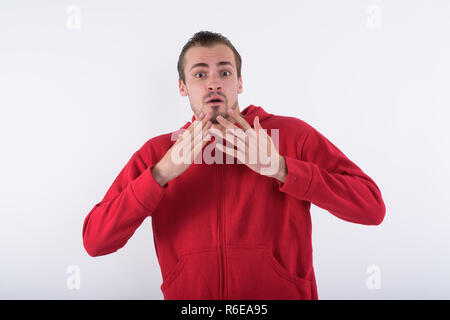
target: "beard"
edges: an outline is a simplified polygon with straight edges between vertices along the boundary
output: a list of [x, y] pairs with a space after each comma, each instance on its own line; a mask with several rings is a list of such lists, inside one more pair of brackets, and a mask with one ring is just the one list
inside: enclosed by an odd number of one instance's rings
[[203, 111], [206, 116], [207, 111], [208, 111], [212, 112], [210, 120], [213, 124], [220, 124], [217, 119], [217, 118], [220, 114], [224, 119], [228, 120], [232, 117], [228, 114], [228, 110], [232, 109], [236, 109], [238, 106], [238, 102], [237, 99], [233, 106], [230, 107], [227, 103], [226, 101], [224, 105], [225, 106], [220, 105], [214, 106], [207, 106], [203, 108], [193, 108], [191, 103], [191, 107], [193, 111], [197, 109], [198, 110], [200, 110], [197, 112]]
[[224, 119], [229, 120], [231, 116], [228, 114], [228, 110], [233, 109], [233, 110], [237, 108], [238, 104], [238, 101], [236, 101], [234, 105], [230, 107], [225, 101], [225, 105], [224, 110], [221, 111], [221, 107], [220, 105], [216, 106], [206, 107], [209, 108], [213, 113], [211, 119], [212, 124], [220, 124], [217, 119], [217, 118], [220, 114]]
[[228, 108], [229, 107], [225, 106], [225, 111], [220, 111], [220, 106], [211, 106], [213, 107], [209, 107], [213, 113], [211, 117], [211, 120], [212, 124], [219, 124], [217, 117], [220, 115], [224, 118], [228, 120], [229, 116], [230, 116], [227, 112]]

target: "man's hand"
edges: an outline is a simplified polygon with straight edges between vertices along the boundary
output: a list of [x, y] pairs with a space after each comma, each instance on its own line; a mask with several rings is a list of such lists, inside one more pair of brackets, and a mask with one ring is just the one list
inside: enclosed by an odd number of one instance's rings
[[234, 147], [228, 147], [218, 142], [216, 146], [219, 150], [236, 158], [241, 162], [257, 173], [278, 179], [284, 183], [287, 175], [286, 159], [279, 154], [272, 139], [261, 126], [258, 117], [254, 117], [254, 127], [253, 129], [237, 110], [230, 109], [229, 113], [232, 118], [235, 119], [240, 128], [230, 122], [222, 117], [217, 117], [217, 119], [222, 126], [226, 128], [226, 132], [225, 139]]
[[[199, 118], [201, 121], [201, 134], [199, 134], [194, 134], [194, 127], [195, 129], [195, 133], [199, 130], [200, 125], [198, 120], [193, 121], [191, 125], [185, 130], [183, 134], [179, 136], [175, 143], [166, 153], [163, 157], [152, 169], [152, 174], [156, 181], [162, 186], [166, 185], [167, 182], [177, 177], [190, 167], [194, 160], [201, 151], [206, 142], [210, 140], [210, 135], [207, 133], [212, 124], [210, 120], [212, 114], [209, 111], [207, 115], [201, 113]], [[181, 150], [190, 150], [190, 153], [183, 155], [183, 161], [173, 161], [173, 159], [180, 159], [179, 152]]]

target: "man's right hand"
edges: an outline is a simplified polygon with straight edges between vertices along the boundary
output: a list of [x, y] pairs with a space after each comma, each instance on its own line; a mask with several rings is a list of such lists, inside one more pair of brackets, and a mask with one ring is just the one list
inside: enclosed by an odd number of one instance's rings
[[[179, 136], [174, 145], [170, 148], [159, 162], [153, 167], [151, 171], [154, 178], [161, 186], [165, 186], [167, 182], [177, 177], [187, 170], [194, 161], [198, 154], [198, 153], [202, 151], [203, 147], [210, 139], [210, 135], [207, 133], [212, 124], [210, 120], [212, 113], [208, 111], [208, 114], [201, 114], [198, 120], [193, 121], [189, 127], [185, 130], [183, 134]], [[171, 160], [175, 157], [179, 157], [179, 155], [171, 154], [181, 149], [185, 150], [189, 143], [190, 139], [190, 162], [188, 157], [182, 157], [189, 161], [177, 161], [182, 163], [176, 163]], [[202, 130], [200, 135], [194, 136], [194, 129], [200, 119], [201, 123]]]

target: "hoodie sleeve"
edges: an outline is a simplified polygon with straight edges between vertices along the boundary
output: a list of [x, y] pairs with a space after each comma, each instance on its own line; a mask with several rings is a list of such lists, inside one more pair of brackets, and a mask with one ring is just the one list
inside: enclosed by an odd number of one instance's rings
[[278, 181], [279, 190], [301, 200], [308, 201], [321, 208], [326, 210], [337, 217], [346, 221], [366, 225], [378, 225], [383, 221], [385, 214], [385, 206], [379, 189], [373, 180], [351, 161], [334, 145], [315, 129], [311, 127], [300, 152], [300, 160], [294, 157], [284, 156], [287, 168], [287, 176], [285, 182]]
[[[161, 199], [167, 186], [161, 187], [152, 176], [151, 169], [156, 163], [150, 157], [145, 157], [142, 149], [135, 153], [118, 175], [108, 190], [102, 201], [96, 204], [91, 210], [84, 221], [82, 233], [84, 247], [90, 256], [96, 256], [105, 255], [116, 251], [125, 245], [128, 240], [142, 223], [146, 217], [151, 216]], [[151, 159], [145, 162], [144, 158], [149, 158]]]

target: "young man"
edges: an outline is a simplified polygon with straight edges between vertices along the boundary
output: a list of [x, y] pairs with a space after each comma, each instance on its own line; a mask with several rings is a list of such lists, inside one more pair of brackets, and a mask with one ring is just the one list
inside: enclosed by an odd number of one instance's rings
[[374, 181], [313, 127], [299, 119], [267, 113], [262, 107], [251, 105], [240, 111], [237, 95], [242, 92], [241, 57], [229, 40], [218, 33], [197, 32], [186, 44], [180, 55], [178, 65], [180, 94], [188, 96], [194, 116], [178, 132], [160, 135], [149, 140], [134, 154], [115, 180], [100, 203], [95, 205], [84, 221], [83, 240], [87, 252], [92, 256], [106, 255], [121, 249], [145, 219], [151, 215], [155, 247], [163, 278], [161, 288], [165, 299], [319, 299], [313, 267], [310, 210], [311, 203], [346, 221], [367, 225], [379, 225], [385, 217], [385, 207], [380, 191]]

